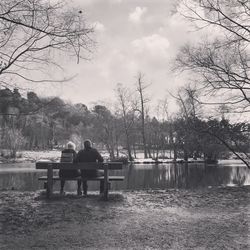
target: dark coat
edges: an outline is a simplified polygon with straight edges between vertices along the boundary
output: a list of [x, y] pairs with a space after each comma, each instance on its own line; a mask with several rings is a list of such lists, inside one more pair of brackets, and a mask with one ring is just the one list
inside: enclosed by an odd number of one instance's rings
[[[86, 148], [84, 149], [79, 151], [76, 158], [76, 162], [103, 162], [104, 160], [103, 158], [98, 151], [94, 148]], [[82, 170], [81, 173], [83, 177], [94, 177], [98, 175], [98, 171], [94, 169], [95, 170]]]

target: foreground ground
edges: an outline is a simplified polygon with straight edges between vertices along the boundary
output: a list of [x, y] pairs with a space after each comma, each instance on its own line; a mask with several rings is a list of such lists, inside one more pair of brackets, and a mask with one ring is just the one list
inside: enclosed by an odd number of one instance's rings
[[111, 194], [109, 202], [103, 201], [95, 192], [86, 198], [70, 194], [63, 197], [56, 196], [53, 200], [47, 201], [41, 193], [21, 192], [9, 191], [0, 193], [0, 249], [250, 249], [250, 187], [234, 188], [214, 188], [202, 190], [167, 190], [124, 192]]

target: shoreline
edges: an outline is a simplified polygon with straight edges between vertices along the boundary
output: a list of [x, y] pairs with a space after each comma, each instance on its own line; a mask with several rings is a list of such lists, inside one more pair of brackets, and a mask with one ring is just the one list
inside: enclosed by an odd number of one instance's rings
[[[26, 151], [18, 152], [21, 157], [13, 158], [8, 158], [0, 157], [0, 164], [15, 163], [35, 162], [40, 160], [44, 160], [59, 161], [60, 157], [61, 151], [57, 150], [50, 150], [46, 151]], [[171, 158], [163, 159], [161, 158], [157, 159], [147, 158], [139, 157], [141, 158], [137, 158], [132, 161], [128, 161], [127, 163], [138, 164], [155, 164], [176, 163], [204, 163], [205, 161], [201, 159], [196, 160], [192, 159], [187, 160], [189, 161], [185, 161], [182, 159], [176, 159], [176, 161], [173, 161], [175, 160]], [[105, 158], [107, 158], [106, 153], [102, 153], [102, 156], [103, 154]]]
[[[0, 157], [0, 164], [5, 164], [26, 163], [34, 163], [40, 160], [44, 160], [59, 161], [60, 157], [61, 151], [57, 150], [47, 151], [25, 151], [17, 152], [22, 156], [14, 159]], [[241, 161], [236, 159], [230, 159], [226, 160], [222, 159], [219, 159], [217, 163], [206, 163], [203, 159], [199, 159], [195, 160], [196, 159], [189, 158], [187, 162], [182, 159], [177, 159], [175, 162], [174, 159], [162, 159], [160, 158], [156, 160], [151, 158], [146, 158], [140, 157], [135, 159], [133, 160], [135, 161], [128, 161], [128, 163], [137, 164], [175, 164], [196, 163], [215, 164], [213, 165], [219, 164], [225, 162], [232, 162], [236, 163], [237, 162], [241, 163]], [[107, 157], [104, 152], [103, 154], [106, 159]]]
[[[214, 166], [218, 165], [223, 164], [235, 165], [236, 164], [245, 166], [243, 162], [241, 160], [233, 159], [226, 160], [222, 159], [220, 161], [219, 159], [217, 163], [207, 163], [203, 160], [191, 160], [185, 161], [181, 159], [175, 161], [171, 159], [163, 160], [157, 160], [157, 161], [149, 159], [138, 159], [134, 161], [129, 161], [123, 164], [129, 164], [142, 165], [142, 164], [146, 165], [150, 165], [173, 164], [202, 164]], [[34, 163], [35, 165], [35, 163], [40, 160], [30, 159], [4, 159], [0, 158], [0, 167], [1, 165], [10, 164], [21, 164], [30, 163], [28, 164]], [[48, 160], [54, 162], [56, 162], [60, 160], [58, 159], [39, 159], [42, 160]]]

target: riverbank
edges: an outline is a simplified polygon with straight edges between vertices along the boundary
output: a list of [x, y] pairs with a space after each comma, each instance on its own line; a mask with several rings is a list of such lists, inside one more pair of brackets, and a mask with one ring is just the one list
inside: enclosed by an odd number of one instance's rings
[[[58, 161], [60, 160], [61, 152], [60, 150], [47, 150], [43, 151], [21, 151], [17, 153], [17, 158], [13, 159], [14, 158], [2, 157], [0, 155], [0, 163], [15, 163], [30, 162], [34, 162], [45, 159], [53, 161]], [[138, 153], [137, 156], [138, 158], [134, 159], [133, 163], [138, 164], [156, 164], [173, 163], [174, 160], [169, 158], [163, 159], [158, 159], [146, 158], [146, 160], [143, 156], [143, 153]], [[201, 159], [193, 160], [195, 159], [189, 159], [188, 162], [191, 163], [195, 162], [200, 163], [205, 161]], [[101, 154], [105, 159], [108, 159], [109, 157], [108, 153], [103, 151]], [[183, 159], [177, 159], [176, 162], [179, 163], [184, 163]], [[127, 158], [122, 157], [125, 159]]]
[[250, 220], [250, 186], [238, 188], [234, 187], [191, 190], [158, 190], [112, 193], [108, 202], [103, 201], [94, 191], [86, 198], [77, 196], [69, 193], [64, 197], [58, 196], [48, 202], [40, 192], [18, 192], [12, 191], [0, 192], [0, 222], [1, 226], [0, 249], [250, 249], [250, 234], [249, 230]]
[[[18, 157], [14, 159], [3, 157], [0, 156], [0, 164], [2, 163], [6, 164], [7, 163], [19, 163], [30, 162], [35, 163], [36, 161], [43, 160], [60, 161], [61, 151], [57, 150], [46, 150], [44, 151], [22, 151], [17, 153]], [[151, 158], [147, 158], [147, 159], [143, 158], [143, 153], [138, 153], [138, 158], [134, 159], [135, 160], [131, 163], [138, 164], [161, 164], [172, 163], [175, 161], [172, 159], [158, 159], [156, 160]], [[229, 163], [227, 164], [237, 163], [242, 164], [241, 160], [231, 159], [229, 160], [219, 160], [218, 163]], [[204, 163], [204, 159], [195, 159], [189, 158], [187, 163]], [[107, 152], [101, 152], [102, 156], [106, 159], [108, 159], [108, 156]], [[176, 163], [183, 163], [186, 162], [182, 159], [178, 159], [177, 158]]]
[[57, 150], [46, 150], [42, 151], [23, 151], [17, 152], [17, 158], [14, 158], [16, 159], [5, 157], [9, 154], [8, 153], [3, 157], [4, 156], [0, 156], [0, 163], [16, 163], [31, 162], [35, 162], [42, 159], [48, 159], [54, 161], [55, 161], [59, 160], [61, 155], [61, 151]]

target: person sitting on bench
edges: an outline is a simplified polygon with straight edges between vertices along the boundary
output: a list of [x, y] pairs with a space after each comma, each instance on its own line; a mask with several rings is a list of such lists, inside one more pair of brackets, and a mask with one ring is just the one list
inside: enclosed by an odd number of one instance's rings
[[[66, 149], [64, 149], [61, 153], [61, 162], [73, 163], [76, 162], [76, 157], [77, 155], [75, 149], [76, 147], [74, 143], [70, 141], [67, 144]], [[62, 178], [72, 178], [81, 176], [81, 174], [79, 170], [75, 169], [70, 170], [66, 169], [60, 169], [59, 172], [59, 177]], [[64, 190], [65, 180], [61, 180], [61, 185], [60, 194], [65, 194]], [[80, 195], [82, 194], [81, 189], [81, 180], [78, 180], [78, 183], [77, 194]]]
[[[84, 149], [80, 150], [77, 155], [76, 162], [103, 162], [104, 160], [103, 158], [97, 150], [98, 149], [93, 148], [92, 146], [92, 142], [89, 140], [85, 140], [84, 143]], [[81, 174], [82, 178], [92, 178], [104, 175], [103, 170], [89, 169], [87, 170], [81, 170]], [[83, 189], [84, 195], [87, 195], [87, 190], [88, 188], [87, 183], [88, 182], [83, 180], [82, 186], [83, 184]], [[102, 179], [100, 182], [100, 192], [102, 193], [104, 189], [104, 182]]]

